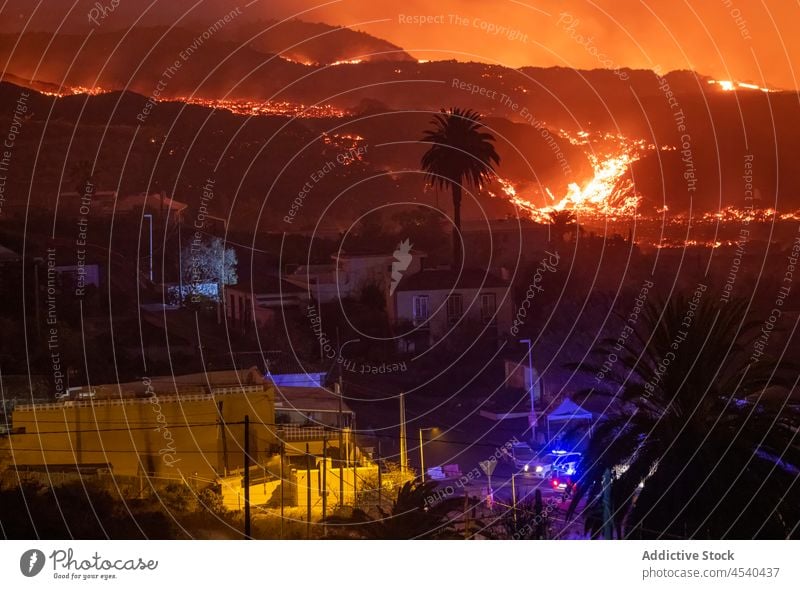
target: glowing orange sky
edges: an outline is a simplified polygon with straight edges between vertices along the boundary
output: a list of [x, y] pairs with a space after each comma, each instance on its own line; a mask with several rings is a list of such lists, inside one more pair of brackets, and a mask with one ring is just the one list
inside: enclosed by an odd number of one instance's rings
[[[303, 20], [350, 26], [396, 43], [420, 59], [453, 59], [495, 62], [514, 67], [525, 65], [588, 68], [603, 67], [592, 53], [605, 54], [608, 63], [637, 68], [692, 69], [719, 79], [733, 78], [766, 86], [788, 89], [800, 89], [800, 72], [795, 70], [800, 61], [800, 0], [527, 0], [154, 0], [121, 0], [100, 31], [123, 28], [137, 21], [140, 26], [165, 25], [213, 20], [235, 7], [244, 6], [249, 19], [283, 18], [294, 15]], [[3, 0], [0, 4], [0, 32], [17, 32], [21, 29], [72, 32], [88, 29], [86, 13], [99, 0]], [[400, 15], [434, 16], [439, 22], [420, 26], [400, 23]], [[481, 29], [481, 24], [518, 30], [516, 40]], [[584, 39], [593, 38], [587, 47], [579, 45], [575, 39], [579, 34]], [[571, 31], [565, 27], [569, 18], [576, 23]], [[451, 14], [464, 19], [457, 25]]]
[[[732, 78], [787, 89], [800, 88], [800, 34], [800, 4], [795, 0], [707, 0], [689, 2], [677, 0], [603, 0], [597, 1], [529, 0], [405, 0], [401, 2], [342, 0], [308, 13], [301, 18], [346, 25], [372, 20], [381, 21], [355, 27], [400, 45], [420, 59], [452, 59], [496, 62], [515, 67], [526, 65], [558, 65], [589, 69], [601, 66], [593, 54], [595, 50], [613, 62], [633, 68], [693, 69], [720, 79]], [[439, 22], [418, 26], [400, 23], [400, 15], [436, 16]], [[491, 25], [518, 30], [521, 40], [492, 34], [480, 27]], [[313, 6], [312, 2], [293, 0], [281, 15]], [[577, 44], [578, 36], [594, 38], [586, 47]], [[464, 17], [460, 25], [450, 15]], [[567, 30], [568, 23], [577, 22], [576, 26]]]

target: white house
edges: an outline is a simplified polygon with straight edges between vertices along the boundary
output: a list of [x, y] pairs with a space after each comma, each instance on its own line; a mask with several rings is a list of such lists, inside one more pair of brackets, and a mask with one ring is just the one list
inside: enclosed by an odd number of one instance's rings
[[401, 346], [407, 351], [428, 346], [444, 337], [455, 328], [471, 324], [485, 328], [484, 334], [495, 337], [508, 333], [512, 323], [513, 305], [509, 282], [482, 270], [465, 270], [460, 273], [451, 270], [429, 269], [403, 278], [396, 288], [393, 299], [393, 316], [399, 330], [408, 330], [408, 336], [401, 338]]
[[280, 278], [263, 274], [256, 274], [253, 280], [241, 282], [234, 286], [225, 286], [225, 312], [230, 326], [245, 332], [254, 328], [262, 328], [267, 326], [282, 314], [297, 311], [304, 313], [310, 299], [309, 294], [301, 287]]
[[189, 205], [183, 202], [178, 201], [162, 192], [150, 193], [152, 194], [143, 193], [127, 195], [113, 199], [107, 198], [98, 200], [96, 209], [92, 204], [92, 212], [109, 216], [131, 215], [137, 218], [141, 215], [154, 215], [159, 223], [169, 212], [170, 224], [180, 223]]
[[341, 251], [332, 255], [333, 263], [321, 265], [306, 265], [298, 267], [294, 272], [286, 276], [286, 280], [309, 291], [313, 297], [322, 303], [340, 300], [347, 297], [358, 298], [365, 286], [374, 285], [388, 295], [392, 289], [392, 283], [398, 284], [404, 275], [410, 275], [421, 271], [426, 254], [409, 248], [409, 243], [406, 248], [398, 244], [398, 248], [393, 252], [354, 252]]

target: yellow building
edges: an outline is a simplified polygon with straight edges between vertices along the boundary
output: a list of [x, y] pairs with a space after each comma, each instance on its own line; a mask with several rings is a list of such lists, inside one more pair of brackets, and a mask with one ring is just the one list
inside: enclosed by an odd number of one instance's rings
[[11, 465], [19, 470], [96, 472], [106, 470], [117, 476], [147, 476], [155, 479], [212, 482], [229, 471], [242, 468], [244, 461], [244, 420], [247, 415], [250, 421], [250, 457], [256, 464], [275, 452], [278, 445], [275, 426], [275, 388], [256, 371], [237, 371], [155, 379], [144, 379], [140, 382], [109, 385], [74, 392], [71, 400], [53, 403], [15, 406], [12, 418], [15, 433], [8, 437]]

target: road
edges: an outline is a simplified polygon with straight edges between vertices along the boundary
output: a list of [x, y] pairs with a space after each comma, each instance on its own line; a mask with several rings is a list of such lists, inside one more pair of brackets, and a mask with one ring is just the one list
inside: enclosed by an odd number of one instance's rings
[[[541, 479], [528, 474], [518, 474], [512, 462], [499, 461], [492, 476], [492, 501], [487, 500], [489, 480], [484, 474], [471, 479], [466, 474], [460, 479], [452, 479], [440, 480], [436, 491], [430, 500], [435, 501], [447, 498], [459, 498], [466, 494], [469, 498], [480, 501], [480, 505], [472, 511], [472, 517], [490, 525], [503, 519], [513, 508], [515, 495], [517, 509], [532, 510], [536, 489], [541, 490], [543, 505], [551, 524], [550, 537], [567, 538], [583, 538], [583, 521], [568, 521], [566, 515], [571, 502], [563, 492], [554, 490], [547, 479]], [[512, 488], [512, 474], [516, 474], [513, 478]]]

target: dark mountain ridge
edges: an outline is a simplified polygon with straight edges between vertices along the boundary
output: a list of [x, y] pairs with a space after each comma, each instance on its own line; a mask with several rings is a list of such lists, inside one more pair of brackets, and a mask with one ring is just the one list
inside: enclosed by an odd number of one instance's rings
[[[586, 158], [615, 144], [636, 146], [640, 158], [630, 167], [630, 177], [644, 200], [644, 215], [667, 205], [672, 212], [713, 211], [727, 206], [744, 207], [745, 184], [741, 171], [747, 157], [758, 171], [753, 178], [755, 205], [787, 212], [800, 208], [800, 172], [792, 155], [800, 151], [800, 103], [796, 92], [726, 91], [696, 72], [676, 71], [660, 76], [649, 70], [582, 70], [529, 67], [513, 69], [495, 65], [449, 61], [419, 63], [398, 52], [399, 61], [366, 61], [358, 64], [307, 65], [275, 55], [300, 29], [345, 39], [348, 52], [357, 45], [349, 31], [298, 22], [282, 31], [280, 27], [244, 44], [265, 25], [252, 23], [224, 29], [197, 45], [197, 32], [188, 29], [138, 28], [125, 32], [101, 32], [86, 40], [79, 35], [22, 34], [17, 50], [9, 55], [17, 36], [0, 36], [0, 57], [6, 57], [15, 82], [33, 77], [37, 88], [52, 92], [52, 81], [63, 80], [63, 86], [127, 90], [137, 93], [66, 97], [54, 103], [52, 118], [70, 124], [106, 124], [136, 126], [146, 100], [159, 87], [162, 100], [187, 97], [285, 101], [301, 104], [329, 104], [354, 114], [343, 119], [293, 121], [281, 134], [298, 129], [320, 131], [341, 126], [363, 137], [367, 144], [383, 146], [370, 151], [370, 161], [378, 170], [416, 170], [421, 147], [408, 142], [416, 142], [434, 111], [451, 106], [473, 108], [484, 114], [503, 154], [502, 176], [528, 187], [526, 196], [541, 206], [549, 203], [545, 188], [557, 195], [565, 194], [568, 183], [584, 184], [594, 173]], [[186, 136], [210, 114], [198, 107], [159, 101], [147, 125], [169, 128], [179, 115], [183, 129], [173, 125], [172, 136]], [[260, 128], [270, 116], [247, 120], [219, 110], [212, 115], [229, 136], [239, 127]], [[617, 140], [579, 145], [573, 140], [579, 131]], [[318, 61], [323, 48], [313, 47], [301, 58]], [[569, 161], [570, 174], [565, 175], [559, 168], [558, 153]], [[285, 150], [282, 137], [272, 138], [271, 146]], [[326, 59], [358, 55], [351, 53], [327, 54]], [[195, 44], [186, 60], [180, 55]], [[393, 57], [394, 48], [380, 54]], [[109, 56], [99, 63], [97, 55]]]

